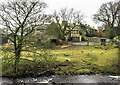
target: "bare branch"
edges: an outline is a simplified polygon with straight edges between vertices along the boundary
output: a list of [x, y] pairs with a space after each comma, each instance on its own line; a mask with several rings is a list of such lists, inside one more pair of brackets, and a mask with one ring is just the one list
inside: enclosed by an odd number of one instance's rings
[[98, 13], [93, 15], [93, 20], [98, 22], [102, 22], [110, 26], [111, 27], [112, 27], [116, 25], [116, 21], [117, 15], [120, 10], [119, 6], [120, 4], [119, 2], [110, 2], [103, 4], [98, 11]]

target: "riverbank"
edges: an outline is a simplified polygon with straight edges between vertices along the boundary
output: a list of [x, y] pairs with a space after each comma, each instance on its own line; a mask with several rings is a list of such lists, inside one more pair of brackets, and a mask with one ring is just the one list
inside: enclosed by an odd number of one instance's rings
[[[19, 65], [19, 71], [17, 77], [23, 77], [30, 76], [35, 77], [44, 75], [48, 76], [51, 75], [56, 74], [63, 75], [61, 74], [72, 75], [82, 75], [86, 74], [90, 75], [92, 74], [96, 74], [113, 75], [118, 75], [118, 67], [119, 69], [118, 60], [118, 53], [119, 49], [115, 46], [113, 45], [112, 47], [111, 45], [107, 46], [100, 46], [102, 45], [96, 46], [98, 45], [92, 46], [72, 46], [68, 45], [70, 46], [63, 46], [57, 47], [53, 49], [39, 49], [39, 47], [27, 47], [27, 50], [32, 50], [30, 51], [23, 51], [21, 55], [21, 59]], [[12, 70], [13, 72], [14, 60], [14, 59], [12, 47], [3, 47], [2, 54], [3, 54], [2, 57], [2, 76], [12, 77], [13, 75]]]

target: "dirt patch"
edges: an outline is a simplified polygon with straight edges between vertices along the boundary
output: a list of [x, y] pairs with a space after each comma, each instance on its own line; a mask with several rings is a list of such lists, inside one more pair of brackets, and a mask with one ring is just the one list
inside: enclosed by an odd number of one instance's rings
[[78, 47], [79, 46], [67, 45], [59, 45], [61, 46], [56, 46], [56, 49], [61, 49], [72, 48]]

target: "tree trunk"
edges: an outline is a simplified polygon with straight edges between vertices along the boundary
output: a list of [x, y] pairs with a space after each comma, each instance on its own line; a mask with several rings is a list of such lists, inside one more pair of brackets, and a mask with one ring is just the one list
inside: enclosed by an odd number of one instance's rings
[[20, 57], [22, 44], [18, 42], [18, 46], [15, 42], [14, 44], [15, 50], [15, 59], [13, 71], [14, 76], [17, 76], [18, 72], [18, 68], [19, 66], [18, 67], [19, 63]]
[[18, 70], [19, 59], [19, 55], [15, 56], [16, 58], [15, 57], [14, 69], [14, 74], [17, 74]]
[[14, 75], [17, 76], [18, 72], [18, 66], [19, 68], [18, 64], [19, 65], [20, 53], [21, 53], [19, 49], [16, 53], [15, 51], [15, 59], [13, 71]]

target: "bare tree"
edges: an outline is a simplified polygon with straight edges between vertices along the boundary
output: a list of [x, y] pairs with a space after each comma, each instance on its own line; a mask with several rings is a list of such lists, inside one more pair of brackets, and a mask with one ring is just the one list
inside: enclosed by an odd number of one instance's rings
[[[25, 40], [26, 36], [27, 36], [34, 31], [35, 27], [38, 25], [40, 25], [44, 23], [45, 21], [46, 23], [47, 17], [48, 19], [47, 15], [45, 15], [43, 10], [47, 7], [46, 3], [43, 2], [38, 0], [33, 0], [35, 1], [29, 0], [23, 1], [17, 0], [19, 1], [10, 1], [5, 4], [1, 4], [0, 7], [0, 23], [4, 28], [4, 32], [6, 36], [7, 37], [8, 37], [10, 41], [14, 43], [14, 48], [15, 60], [13, 72], [16, 74], [18, 71], [18, 66], [20, 58], [20, 55], [22, 50], [23, 44]], [[6, 32], [7, 31], [9, 32]]]
[[80, 13], [82, 12], [78, 11], [75, 11], [72, 7], [71, 9], [63, 8], [58, 12], [56, 11], [55, 10], [53, 14], [54, 22], [59, 22], [60, 23], [61, 22], [62, 24], [62, 21], [67, 21], [67, 23], [74, 23], [79, 24], [83, 22], [84, 15]]
[[117, 6], [119, 10], [116, 17], [117, 19], [116, 23], [119, 28], [120, 26], [120, 0], [118, 3], [118, 6]]
[[[83, 17], [84, 17], [81, 13], [80, 11], [76, 11], [72, 8], [73, 9], [62, 8], [59, 12], [55, 11], [54, 10], [53, 16], [52, 20], [53, 18], [53, 22], [55, 22], [58, 26], [57, 30], [58, 28], [59, 30], [60, 31], [58, 37], [60, 37], [58, 38], [62, 40], [66, 40], [65, 37], [67, 35], [70, 33], [70, 30], [74, 29], [76, 26], [80, 25], [83, 21]], [[69, 31], [66, 31], [67, 27], [69, 30]]]
[[110, 27], [115, 27], [113, 26], [118, 25], [119, 22], [116, 20], [118, 20], [118, 16], [120, 12], [120, 1], [115, 1], [117, 2], [110, 2], [102, 4], [102, 5], [98, 11], [98, 13], [93, 15], [93, 20], [97, 22], [98, 24], [98, 22], [102, 22]]

